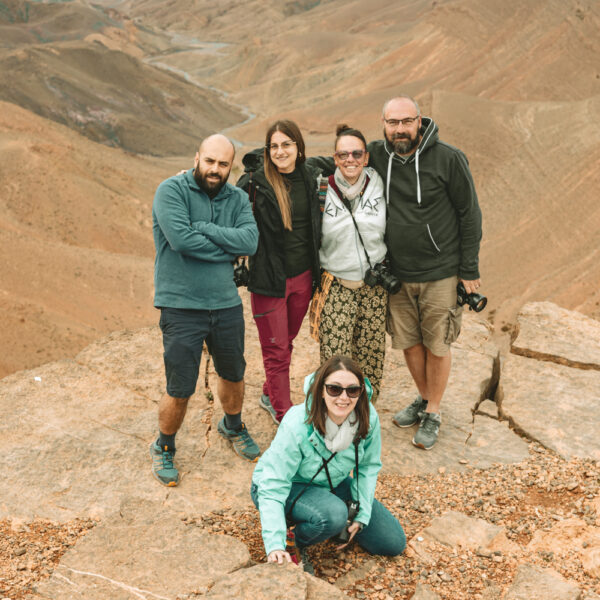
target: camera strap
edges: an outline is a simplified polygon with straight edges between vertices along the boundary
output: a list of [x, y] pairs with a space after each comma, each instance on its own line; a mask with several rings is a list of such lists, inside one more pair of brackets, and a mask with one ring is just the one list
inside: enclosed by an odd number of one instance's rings
[[[367, 251], [359, 229], [352, 211], [352, 208], [349, 200], [345, 198], [335, 183], [334, 176], [330, 176], [329, 180], [329, 184], [336, 193], [339, 198], [342, 202], [349, 213], [351, 217], [357, 233], [368, 263], [370, 268], [373, 268], [369, 255]], [[357, 202], [360, 202], [364, 193], [369, 182], [368, 177], [363, 189], [357, 199]]]
[[[290, 520], [292, 512], [298, 499], [301, 497], [321, 471], [325, 469], [326, 474], [331, 493], [333, 493], [334, 490], [328, 468], [328, 463], [338, 454], [334, 452], [327, 460], [322, 457], [322, 464], [310, 480], [296, 497], [286, 514], [286, 521]], [[355, 451], [355, 473], [357, 497], [358, 499], [358, 481], [359, 473], [358, 450], [359, 439], [354, 441]], [[352, 495], [352, 490], [350, 490], [352, 499], [354, 502], [354, 498]], [[358, 502], [357, 498], [356, 502]]]
[[325, 468], [325, 469], [330, 487], [332, 490], [331, 484], [331, 480], [328, 469], [327, 465], [334, 457], [336, 454], [334, 451], [327, 460], [322, 457], [322, 464], [310, 480], [296, 497], [293, 502], [286, 514], [286, 519], [289, 519], [297, 501], [301, 497], [321, 471]]

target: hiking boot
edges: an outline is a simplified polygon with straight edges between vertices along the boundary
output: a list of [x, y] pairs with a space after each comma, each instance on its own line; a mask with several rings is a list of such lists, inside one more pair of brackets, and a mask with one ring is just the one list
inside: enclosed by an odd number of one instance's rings
[[313, 566], [308, 556], [307, 549], [306, 547], [297, 547], [301, 562], [300, 565], [303, 569], [303, 571], [313, 575], [315, 574]]
[[420, 421], [427, 407], [427, 400], [424, 400], [419, 394], [416, 399], [408, 406], [395, 414], [392, 420], [395, 425], [402, 428], [409, 427]]
[[163, 450], [155, 441], [150, 444], [150, 455], [152, 459], [152, 475], [162, 484], [171, 487], [177, 486], [179, 479], [179, 474], [174, 465], [174, 460], [175, 450], [165, 447]]
[[258, 401], [260, 407], [267, 411], [276, 425], [280, 424], [277, 414], [271, 403], [268, 395], [262, 394]]
[[437, 413], [424, 413], [418, 430], [411, 442], [417, 447], [427, 450], [431, 449], [435, 443], [436, 443], [441, 422], [441, 414]]
[[224, 438], [232, 443], [234, 451], [240, 456], [255, 463], [260, 455], [260, 449], [249, 434], [245, 424], [242, 424], [242, 428], [239, 431], [228, 429], [225, 424], [224, 416], [219, 422], [217, 428], [219, 434]]

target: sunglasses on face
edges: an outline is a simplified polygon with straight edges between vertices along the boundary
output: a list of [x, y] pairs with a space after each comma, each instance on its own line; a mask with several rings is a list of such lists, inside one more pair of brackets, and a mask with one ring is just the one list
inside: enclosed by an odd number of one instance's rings
[[365, 150], [361, 149], [359, 150], [354, 150], [350, 152], [344, 151], [335, 152], [335, 156], [339, 158], [340, 160], [344, 161], [348, 159], [350, 155], [357, 161], [361, 159], [365, 155]]
[[341, 395], [344, 390], [348, 398], [354, 399], [359, 397], [363, 389], [363, 387], [359, 385], [353, 385], [346, 387], [341, 386], [336, 384], [325, 384], [325, 388], [329, 396], [333, 397], [337, 397]]

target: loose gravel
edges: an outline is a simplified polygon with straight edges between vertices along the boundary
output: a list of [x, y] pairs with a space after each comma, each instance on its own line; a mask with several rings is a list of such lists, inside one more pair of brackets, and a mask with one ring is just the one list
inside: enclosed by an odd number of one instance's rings
[[[391, 558], [370, 556], [356, 545], [338, 554], [331, 543], [325, 543], [308, 550], [317, 576], [343, 589], [349, 597], [359, 599], [394, 600], [411, 598], [418, 583], [428, 584], [443, 600], [489, 600], [499, 598], [514, 578], [518, 565], [525, 562], [554, 569], [586, 591], [600, 592], [600, 580], [584, 573], [578, 553], [566, 548], [561, 556], [549, 551], [530, 552], [526, 547], [536, 531], [547, 531], [559, 521], [576, 516], [590, 525], [600, 524], [593, 501], [598, 497], [600, 488], [600, 470], [596, 461], [577, 459], [566, 461], [536, 444], [530, 444], [530, 459], [514, 465], [496, 465], [486, 470], [467, 467], [461, 472], [448, 472], [441, 467], [437, 474], [409, 476], [380, 475], [376, 495], [400, 520], [410, 540], [436, 517], [452, 510], [502, 526], [510, 540], [518, 544], [519, 550], [513, 553], [451, 549], [432, 542], [429, 547], [436, 564], [427, 565], [406, 556]], [[50, 575], [65, 551], [96, 524], [87, 518], [61, 524], [38, 520], [25, 524], [0, 521], [0, 600], [22, 600], [35, 582]], [[265, 560], [257, 510], [224, 510], [182, 518], [187, 525], [202, 528], [209, 533], [234, 536], [248, 546], [252, 559], [258, 563]]]

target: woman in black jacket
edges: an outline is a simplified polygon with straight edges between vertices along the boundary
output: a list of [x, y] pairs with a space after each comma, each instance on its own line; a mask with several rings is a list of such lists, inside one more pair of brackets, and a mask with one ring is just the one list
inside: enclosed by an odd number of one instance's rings
[[317, 285], [320, 277], [318, 252], [320, 235], [320, 213], [317, 186], [318, 171], [305, 166], [305, 144], [298, 126], [290, 120], [279, 120], [268, 129], [262, 158], [256, 151], [243, 157], [246, 170], [237, 185], [248, 192], [259, 231], [258, 251], [250, 260], [249, 288], [253, 313], [258, 330], [266, 377], [260, 403], [277, 424], [292, 405], [290, 399], [289, 368], [293, 344], [309, 305], [313, 290]]

